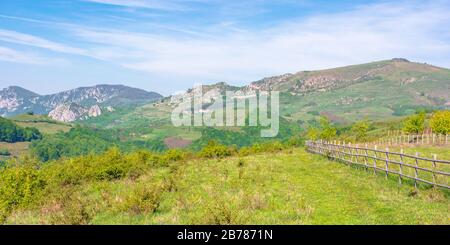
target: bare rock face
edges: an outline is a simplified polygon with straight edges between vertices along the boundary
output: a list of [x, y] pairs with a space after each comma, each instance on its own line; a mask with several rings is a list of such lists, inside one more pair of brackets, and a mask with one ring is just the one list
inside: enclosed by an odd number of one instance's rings
[[91, 117], [96, 117], [101, 115], [102, 114], [102, 110], [101, 109], [98, 105], [95, 105], [91, 107], [88, 111], [88, 116]]
[[48, 116], [53, 119], [59, 121], [68, 122], [72, 122], [82, 117], [87, 112], [86, 108], [83, 107], [75, 103], [66, 103], [64, 104], [58, 105], [56, 108], [51, 111], [50, 112]]
[[108, 112], [113, 112], [116, 110], [111, 106], [107, 106], [106, 109]]
[[65, 103], [59, 105], [48, 114], [50, 118], [58, 121], [67, 122], [74, 122], [72, 121], [87, 119], [91, 117], [96, 117], [102, 115], [102, 109], [97, 105], [91, 106], [93, 107], [87, 108], [83, 107], [78, 104], [74, 103]]

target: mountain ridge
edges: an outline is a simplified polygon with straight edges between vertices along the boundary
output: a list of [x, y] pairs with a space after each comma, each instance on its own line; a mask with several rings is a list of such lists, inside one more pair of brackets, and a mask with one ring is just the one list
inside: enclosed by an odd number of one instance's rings
[[100, 84], [95, 86], [85, 87], [81, 87], [56, 93], [45, 95], [40, 95], [24, 88], [17, 86], [10, 86], [0, 90], [0, 115], [5, 116], [11, 116], [28, 112], [32, 112], [38, 114], [47, 114], [58, 106], [67, 103], [75, 103], [81, 106], [90, 107], [95, 105], [110, 106], [133, 105], [141, 104], [154, 101], [164, 97], [156, 92], [146, 91], [142, 89], [134, 88], [123, 85], [116, 85]]

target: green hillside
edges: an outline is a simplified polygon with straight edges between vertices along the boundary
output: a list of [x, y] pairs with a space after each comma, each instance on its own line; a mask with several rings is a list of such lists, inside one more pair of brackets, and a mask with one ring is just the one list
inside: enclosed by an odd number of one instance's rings
[[391, 60], [341, 68], [312, 72], [308, 73], [307, 78], [303, 78], [299, 75], [293, 76], [297, 79], [321, 79], [323, 89], [317, 88], [302, 92], [297, 91], [284, 94], [281, 104], [283, 115], [287, 115], [293, 120], [307, 121], [315, 117], [319, 114], [326, 115], [335, 122], [349, 123], [364, 118], [376, 120], [393, 118], [411, 114], [420, 109], [435, 109], [448, 107], [450, 100], [450, 70], [423, 64], [403, 61]]
[[[280, 113], [287, 123], [294, 127], [306, 128], [316, 123], [321, 116], [325, 116], [335, 123], [346, 125], [362, 119], [377, 121], [399, 120], [409, 115], [421, 110], [429, 111], [439, 109], [448, 108], [450, 104], [450, 70], [425, 64], [410, 62], [402, 58], [318, 71], [306, 71], [275, 77], [267, 78], [250, 84], [261, 89], [281, 90], [280, 103]], [[169, 99], [165, 98], [161, 103], [152, 103], [135, 108], [122, 109], [112, 113], [83, 121], [84, 125], [106, 128], [118, 128], [128, 131], [131, 137], [152, 139], [157, 138], [170, 138], [177, 137], [181, 140], [195, 141], [202, 138], [197, 129], [183, 128], [176, 128], [171, 125], [170, 116], [172, 108], [168, 103]], [[226, 89], [247, 91], [250, 87], [230, 87], [223, 83], [205, 86], [206, 90], [217, 89], [221, 91]]]
[[[267, 153], [242, 157], [180, 161], [178, 157], [171, 157], [174, 161], [168, 164], [155, 164], [162, 161], [140, 154], [121, 155], [113, 151], [101, 156], [76, 160], [79, 171], [73, 171], [74, 161], [64, 161], [56, 165], [48, 165], [39, 172], [30, 169], [21, 171], [22, 175], [35, 176], [29, 178], [34, 197], [30, 199], [23, 199], [5, 218], [5, 222], [17, 224], [44, 223], [145, 224], [449, 224], [449, 193], [441, 190], [425, 189], [414, 191], [412, 186], [404, 185], [399, 187], [396, 180], [387, 180], [382, 176], [374, 176], [373, 173], [349, 167], [306, 152], [300, 148], [274, 153]], [[1, 181], [6, 181], [5, 172], [1, 172]], [[106, 169], [118, 169], [114, 175]], [[132, 161], [134, 165], [127, 165], [127, 161]], [[0, 188], [3, 193], [8, 190]]]
[[15, 121], [14, 122], [18, 125], [19, 125], [23, 127], [32, 127], [36, 128], [41, 132], [45, 134], [53, 134], [62, 131], [62, 132], [66, 132], [71, 129], [71, 125], [61, 122], [56, 121], [52, 119], [45, 115], [38, 115], [22, 114], [20, 115], [14, 116], [8, 119]]

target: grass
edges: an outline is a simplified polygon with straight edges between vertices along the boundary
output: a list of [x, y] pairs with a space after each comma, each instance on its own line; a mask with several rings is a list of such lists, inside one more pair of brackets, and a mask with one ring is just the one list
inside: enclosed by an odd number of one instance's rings
[[[389, 148], [390, 151], [399, 152], [403, 148], [404, 153], [408, 155], [414, 156], [418, 152], [418, 156], [422, 158], [433, 159], [436, 154], [436, 159], [450, 161], [450, 148], [447, 146], [429, 146], [406, 146], [402, 147], [398, 146]], [[430, 169], [434, 169], [445, 172], [450, 172], [450, 164], [437, 162], [435, 167], [431, 162], [419, 160], [417, 165]], [[418, 170], [418, 175], [419, 177], [429, 181], [433, 181], [433, 177], [431, 173], [422, 170]], [[450, 178], [446, 176], [437, 174], [436, 178], [439, 183], [443, 183], [450, 187]], [[404, 168], [403, 172], [411, 176], [415, 176], [412, 168]], [[412, 158], [404, 158], [403, 162], [413, 165], [416, 163]], [[394, 160], [400, 161], [400, 157], [393, 157]], [[398, 165], [394, 166], [393, 167], [391, 163], [391, 167], [398, 169]]]
[[61, 131], [64, 132], [68, 132], [71, 128], [71, 126], [62, 124], [58, 124], [45, 122], [16, 122], [19, 126], [26, 127], [34, 127], [38, 129], [41, 132], [45, 134], [54, 134]]
[[431, 189], [420, 189], [416, 191], [409, 185], [398, 186], [397, 182], [368, 172], [328, 160], [323, 157], [307, 153], [302, 147], [273, 154], [265, 154], [219, 159], [200, 160], [174, 163], [168, 167], [152, 168], [136, 179], [129, 178], [112, 181], [97, 181], [67, 188], [65, 196], [47, 196], [36, 206], [16, 210], [7, 218], [7, 223], [18, 224], [43, 223], [139, 224], [450, 224], [450, 196], [447, 191]]
[[[5, 150], [9, 152], [11, 157], [17, 157], [19, 156], [27, 153], [30, 142], [18, 142], [14, 143], [0, 142], [0, 149]], [[1, 156], [4, 157], [6, 156]]]
[[41, 133], [48, 134], [52, 134], [56, 133], [60, 131], [66, 132], [70, 130], [71, 126], [71, 125], [64, 123], [56, 121], [52, 119], [45, 115], [38, 115], [20, 114], [22, 115], [18, 115], [11, 118], [14, 122], [20, 126], [25, 127], [34, 127], [38, 129]]

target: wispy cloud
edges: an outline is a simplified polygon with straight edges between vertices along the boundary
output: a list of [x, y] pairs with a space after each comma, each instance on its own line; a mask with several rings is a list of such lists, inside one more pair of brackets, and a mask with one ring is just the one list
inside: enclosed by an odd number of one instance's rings
[[32, 35], [17, 32], [3, 29], [0, 29], [0, 40], [2, 41], [30, 46], [46, 49], [57, 52], [66, 53], [71, 54], [86, 55], [86, 52], [82, 49], [77, 48], [56, 42], [55, 42], [42, 38]]
[[216, 37], [212, 35], [185, 38], [151, 34], [109, 30], [78, 29], [73, 34], [92, 45], [91, 52], [97, 56], [128, 68], [161, 75], [176, 76], [182, 79], [215, 81], [220, 80], [243, 81], [256, 79], [267, 75], [298, 71], [302, 69], [318, 69], [390, 58], [399, 56], [429, 62], [437, 61], [442, 65], [450, 66], [450, 59], [441, 57], [443, 53], [450, 53], [449, 39], [443, 28], [450, 25], [450, 6], [444, 2], [432, 3], [422, 3], [405, 1], [398, 3], [388, 3], [368, 5], [343, 13], [312, 16], [306, 19], [291, 20], [270, 29], [255, 31], [230, 31]]
[[40, 65], [53, 65], [57, 64], [66, 63], [66, 61], [61, 59], [50, 58], [38, 55], [15, 50], [5, 47], [1, 47], [0, 45], [0, 60], [9, 62], [25, 64]]
[[[127, 18], [123, 26], [87, 27], [80, 23], [52, 23], [47, 26], [58, 27], [58, 34], [64, 34], [64, 42], [53, 41], [51, 37], [45, 38], [0, 28], [0, 41], [30, 46], [66, 54], [78, 55], [93, 58], [126, 68], [132, 75], [137, 71], [143, 71], [151, 77], [157, 77], [164, 81], [177, 81], [186, 83], [226, 81], [235, 82], [247, 82], [267, 76], [302, 70], [320, 69], [384, 59], [399, 57], [450, 67], [450, 34], [447, 29], [450, 24], [450, 1], [406, 1], [406, 0], [365, 5], [347, 11], [309, 15], [309, 17], [291, 18], [265, 28], [254, 28], [240, 25], [239, 21], [224, 19], [219, 22], [207, 22], [193, 23], [173, 22], [164, 22], [150, 23], [138, 18], [131, 25]], [[160, 1], [85, 0], [128, 7], [151, 8], [171, 8], [182, 2], [176, 0]], [[24, 61], [26, 57], [14, 50], [3, 49], [3, 60]], [[18, 20], [47, 25], [46, 21], [9, 16]], [[35, 57], [30, 62], [40, 61]]]
[[86, 2], [91, 2], [95, 3], [113, 5], [126, 7], [139, 8], [143, 8], [161, 10], [173, 10], [171, 11], [189, 10], [186, 6], [182, 4], [178, 1], [168, 0], [163, 1], [153, 0], [82, 0]]

